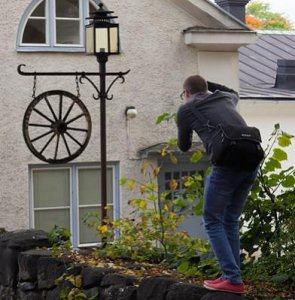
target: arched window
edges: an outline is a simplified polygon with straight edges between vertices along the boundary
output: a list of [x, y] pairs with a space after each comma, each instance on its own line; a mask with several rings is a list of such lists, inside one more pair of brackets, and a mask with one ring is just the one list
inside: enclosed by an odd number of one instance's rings
[[86, 19], [89, 15], [89, 12], [95, 11], [98, 7], [99, 0], [33, 0], [24, 13], [19, 24], [17, 39], [17, 51], [36, 52], [41, 51], [64, 52], [81, 52], [85, 50], [84, 39], [84, 28], [87, 21]]

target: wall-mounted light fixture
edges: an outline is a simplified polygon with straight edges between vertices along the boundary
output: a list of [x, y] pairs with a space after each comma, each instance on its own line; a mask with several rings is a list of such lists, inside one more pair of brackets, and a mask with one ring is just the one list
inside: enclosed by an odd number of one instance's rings
[[135, 107], [136, 106], [127, 106], [125, 110], [125, 114], [127, 118], [128, 119], [132, 119], [136, 117], [138, 112], [137, 111]]

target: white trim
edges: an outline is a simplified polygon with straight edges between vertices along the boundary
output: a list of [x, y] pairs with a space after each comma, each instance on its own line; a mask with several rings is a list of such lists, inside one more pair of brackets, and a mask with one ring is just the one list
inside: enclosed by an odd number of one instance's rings
[[[85, 53], [85, 42], [84, 29], [87, 22], [86, 17], [90, 16], [89, 15], [89, 5], [92, 5], [97, 8], [98, 7], [95, 1], [91, 0], [86, 1], [84, 0], [79, 0], [79, 18], [74, 18], [56, 17], [55, 6], [57, 0], [33, 0], [28, 6], [23, 15], [19, 24], [16, 41], [16, 50], [19, 52], [81, 52]], [[79, 22], [79, 36], [80, 44], [58, 44], [56, 41], [56, 20], [70, 20]], [[45, 44], [22, 43], [23, 34], [29, 19], [45, 19]], [[41, 2], [45, 1], [45, 17], [31, 16], [32, 13]]]
[[[101, 204], [99, 204], [80, 205], [79, 192], [79, 180], [78, 176], [79, 174], [79, 170], [88, 169], [94, 169], [101, 170], [101, 165], [96, 165], [98, 166], [77, 166], [76, 179], [76, 183], [77, 211], [77, 220], [80, 220], [80, 208], [89, 208], [94, 207], [101, 208]], [[116, 168], [115, 170], [115, 165], [107, 165], [107, 169], [111, 169], [112, 171], [112, 175], [113, 185], [112, 183], [113, 196], [112, 203], [107, 203], [107, 205], [112, 207], [113, 209], [113, 214], [112, 216], [114, 220], [116, 217], [115, 211], [116, 207], [116, 198], [117, 200], [116, 190], [115, 186], [116, 186], [115, 178], [115, 174]], [[98, 243], [90, 243], [86, 244], [80, 243], [80, 233], [79, 222], [77, 222], [77, 242], [79, 247], [87, 245], [89, 246], [93, 246], [97, 244]]]

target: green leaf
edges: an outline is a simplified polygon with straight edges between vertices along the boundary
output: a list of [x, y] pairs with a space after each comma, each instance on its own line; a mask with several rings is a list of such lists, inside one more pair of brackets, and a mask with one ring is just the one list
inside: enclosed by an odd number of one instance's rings
[[192, 163], [196, 163], [200, 161], [201, 158], [202, 160], [203, 154], [200, 150], [196, 150], [198, 151], [194, 152], [190, 159], [191, 164]]
[[156, 125], [157, 125], [165, 121], [167, 121], [167, 122], [174, 118], [176, 114], [174, 113], [170, 113], [166, 112], [157, 117], [156, 121]]
[[120, 180], [120, 185], [125, 185], [127, 182], [127, 178], [123, 177], [121, 177]]
[[291, 143], [291, 142], [290, 138], [284, 135], [279, 137], [278, 138], [278, 144], [282, 147], [286, 147], [290, 145]]
[[279, 161], [283, 161], [288, 159], [287, 153], [284, 151], [278, 148], [274, 148], [276, 149], [273, 149], [273, 155], [272, 157], [277, 160]]
[[187, 261], [182, 261], [181, 263], [177, 268], [178, 271], [182, 273], [185, 273], [189, 268], [189, 262]]
[[286, 177], [282, 183], [282, 186], [286, 188], [294, 188], [295, 184], [295, 180], [294, 176], [290, 175]]
[[275, 170], [276, 169], [280, 169], [281, 167], [281, 165], [279, 161], [272, 158], [270, 158], [265, 164], [264, 169], [264, 173], [271, 172]]

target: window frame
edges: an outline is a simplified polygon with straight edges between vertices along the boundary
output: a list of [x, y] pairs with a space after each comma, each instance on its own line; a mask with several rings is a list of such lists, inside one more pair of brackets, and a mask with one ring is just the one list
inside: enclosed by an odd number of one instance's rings
[[[34, 190], [33, 173], [34, 171], [57, 170], [62, 170], [69, 169], [70, 195], [70, 219], [71, 241], [74, 247], [89, 247], [97, 245], [99, 243], [87, 243], [81, 244], [79, 240], [80, 229], [79, 228], [79, 190], [78, 173], [79, 169], [100, 169], [100, 163], [72, 163], [68, 164], [62, 164], [58, 166], [42, 165], [39, 164], [29, 165], [29, 228], [35, 228], [35, 217], [34, 196]], [[118, 162], [108, 162], [107, 167], [112, 169], [113, 183], [113, 201], [112, 205], [113, 209], [113, 219], [116, 220], [121, 217], [121, 209], [120, 188], [119, 181], [120, 175]], [[98, 204], [98, 207], [101, 207], [101, 204]], [[48, 210], [55, 208], [53, 207]]]
[[[80, 38], [80, 44], [57, 44], [56, 39], [56, 20], [61, 18], [56, 18], [55, 4], [57, 0], [33, 0], [28, 6], [22, 16], [19, 24], [16, 41], [16, 51], [19, 52], [85, 52], [85, 26], [89, 21], [85, 20], [89, 15], [89, 4], [93, 5], [97, 8], [100, 1], [96, 0], [90, 0], [86, 1], [82, 0], [78, 0], [79, 2], [79, 9], [80, 31], [79, 30]], [[31, 14], [42, 1], [45, 1], [45, 30], [46, 38], [45, 36], [46, 44], [36, 44], [22, 43], [23, 34], [28, 21], [31, 17]], [[68, 20], [71, 18], [65, 18]]]

